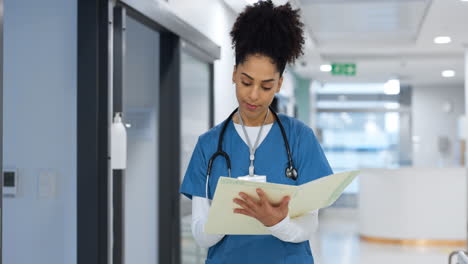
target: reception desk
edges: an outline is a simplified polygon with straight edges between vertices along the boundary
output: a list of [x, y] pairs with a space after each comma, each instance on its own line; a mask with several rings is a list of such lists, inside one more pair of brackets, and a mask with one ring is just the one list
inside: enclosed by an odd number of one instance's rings
[[400, 169], [364, 169], [359, 177], [360, 192], [359, 197], [359, 228], [361, 239], [366, 241], [373, 242], [396, 244], [429, 245], [464, 246], [467, 233], [467, 174], [465, 168], [402, 168]]

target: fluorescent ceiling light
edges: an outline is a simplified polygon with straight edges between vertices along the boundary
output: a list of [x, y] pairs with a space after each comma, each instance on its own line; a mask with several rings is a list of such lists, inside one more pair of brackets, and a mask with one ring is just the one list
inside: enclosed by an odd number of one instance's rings
[[434, 39], [434, 43], [439, 44], [446, 44], [451, 42], [451, 38], [448, 36], [439, 36], [435, 38]]
[[442, 76], [447, 78], [454, 77], [455, 75], [455, 71], [451, 70], [444, 70], [446, 71], [442, 71]]
[[330, 72], [332, 70], [332, 66], [328, 64], [325, 64], [320, 66], [320, 70], [323, 72]]
[[390, 95], [396, 95], [400, 93], [400, 81], [397, 79], [391, 79], [385, 83], [384, 86], [384, 93]]

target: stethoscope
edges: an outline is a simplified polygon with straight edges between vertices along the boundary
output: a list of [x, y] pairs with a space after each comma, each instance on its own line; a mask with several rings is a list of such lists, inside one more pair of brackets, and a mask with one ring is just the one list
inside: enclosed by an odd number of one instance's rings
[[[231, 177], [231, 163], [229, 155], [222, 149], [222, 145], [225, 131], [233, 116], [238, 110], [237, 107], [228, 117], [224, 122], [218, 141], [217, 151], [213, 154], [209, 160], [207, 169], [206, 186], [206, 198], [208, 198], [208, 183], [211, 173], [213, 163], [215, 159], [219, 156], [223, 157], [226, 161], [228, 172], [228, 176]], [[286, 150], [288, 158], [288, 166], [285, 170], [285, 176], [293, 180], [297, 180], [298, 176], [298, 172], [294, 167], [292, 157], [287, 137], [283, 126], [275, 111], [269, 106], [270, 111], [275, 117], [277, 121], [280, 128], [285, 145]]]

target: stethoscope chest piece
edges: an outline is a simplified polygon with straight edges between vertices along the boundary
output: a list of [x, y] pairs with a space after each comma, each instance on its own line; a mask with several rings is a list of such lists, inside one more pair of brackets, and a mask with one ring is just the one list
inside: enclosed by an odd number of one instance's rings
[[287, 167], [286, 170], [286, 177], [291, 179], [293, 180], [297, 180], [298, 176], [297, 170], [293, 167]]

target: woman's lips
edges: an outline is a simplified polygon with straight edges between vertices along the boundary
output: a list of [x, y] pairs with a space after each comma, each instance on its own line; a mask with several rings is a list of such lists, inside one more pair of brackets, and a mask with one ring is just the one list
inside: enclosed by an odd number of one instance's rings
[[253, 105], [246, 103], [247, 108], [251, 110], [254, 110], [258, 108], [258, 106]]

